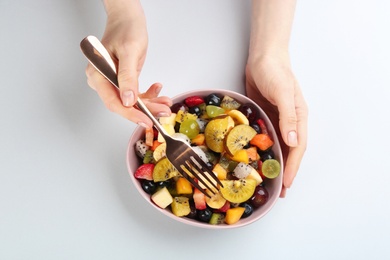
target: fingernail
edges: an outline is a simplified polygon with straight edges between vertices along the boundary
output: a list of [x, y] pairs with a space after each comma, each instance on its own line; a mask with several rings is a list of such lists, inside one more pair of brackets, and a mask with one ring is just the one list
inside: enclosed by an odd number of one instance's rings
[[164, 112], [159, 112], [157, 115], [157, 117], [167, 117], [170, 115], [168, 113]]
[[138, 125], [147, 129], [150, 127], [146, 124], [147, 123], [142, 122], [138, 122]]
[[133, 105], [134, 101], [134, 95], [133, 91], [129, 90], [122, 93], [122, 101], [124, 106], [129, 106]]
[[298, 145], [297, 135], [295, 131], [290, 131], [288, 134], [288, 144], [290, 147], [294, 147]]
[[155, 93], [158, 94], [159, 94], [162, 88], [161, 84], [160, 86], [159, 84], [155, 89]]

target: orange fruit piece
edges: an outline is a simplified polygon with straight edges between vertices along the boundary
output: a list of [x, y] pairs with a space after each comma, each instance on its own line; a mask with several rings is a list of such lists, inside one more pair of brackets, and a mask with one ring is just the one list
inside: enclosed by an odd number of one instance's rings
[[205, 135], [201, 133], [197, 135], [192, 139], [191, 138], [191, 142], [193, 145], [200, 146], [201, 146], [205, 144]]
[[192, 194], [192, 186], [190, 182], [186, 179], [182, 177], [180, 177], [176, 182], [176, 190], [178, 194]]
[[227, 177], [227, 170], [220, 165], [222, 164], [216, 163], [218, 164], [214, 164], [216, 165], [214, 166], [212, 171], [216, 174], [218, 179], [221, 180], [225, 180]]
[[251, 139], [250, 144], [253, 145], [254, 145], [260, 149], [260, 150], [265, 151], [271, 147], [272, 147], [274, 143], [270, 137], [269, 135], [265, 134], [257, 134]]
[[245, 210], [245, 208], [243, 207], [234, 207], [236, 208], [231, 208], [226, 211], [226, 213], [225, 222], [230, 225], [233, 224], [237, 223], [241, 218]]

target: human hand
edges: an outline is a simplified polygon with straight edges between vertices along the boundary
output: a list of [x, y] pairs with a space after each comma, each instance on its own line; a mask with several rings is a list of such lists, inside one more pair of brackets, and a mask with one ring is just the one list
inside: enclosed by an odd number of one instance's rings
[[157, 97], [162, 88], [162, 84], [153, 84], [145, 93], [140, 94], [138, 90], [138, 78], [144, 63], [146, 56], [148, 40], [146, 25], [146, 20], [141, 6], [138, 1], [128, 1], [125, 3], [113, 0], [109, 1], [105, 1], [107, 16], [107, 22], [105, 31], [101, 41], [112, 57], [117, 64], [119, 91], [100, 74], [93, 66], [89, 64], [86, 71], [89, 86], [96, 91], [108, 109], [130, 120], [147, 128], [152, 128], [152, 121], [143, 113], [133, 107], [136, 102], [138, 96], [142, 98], [149, 109], [155, 116], [168, 116], [171, 112], [169, 106], [173, 105], [171, 99], [167, 97]]
[[298, 83], [290, 68], [289, 60], [286, 55], [275, 55], [271, 57], [253, 58], [249, 57], [246, 69], [246, 87], [247, 95], [258, 104], [259, 104], [269, 117], [273, 124], [277, 132], [283, 152], [284, 169], [283, 184], [282, 191], [279, 197], [285, 197], [287, 188], [290, 188], [297, 173], [307, 145], [307, 133], [308, 109], [300, 88]]

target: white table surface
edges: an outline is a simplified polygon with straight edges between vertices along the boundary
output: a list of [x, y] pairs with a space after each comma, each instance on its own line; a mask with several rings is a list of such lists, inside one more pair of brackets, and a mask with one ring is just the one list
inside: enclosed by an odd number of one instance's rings
[[[135, 125], [106, 110], [95, 92], [87, 86], [84, 69], [87, 64], [79, 49], [79, 42], [85, 36], [91, 34], [101, 37], [105, 23], [105, 12], [101, 1], [0, 0], [0, 71], [1, 75], [0, 100], [0, 259], [263, 259], [389, 259], [390, 170], [388, 165], [390, 160], [390, 68], [389, 1], [298, 1], [291, 44], [292, 63], [310, 108], [309, 145], [299, 173], [286, 199], [280, 199], [271, 212], [258, 222], [239, 229], [219, 231], [198, 229], [175, 222], [157, 212], [143, 201], [130, 182], [125, 162], [126, 145]], [[172, 96], [182, 91], [200, 88], [224, 88], [243, 92], [243, 74], [247, 51], [250, 3], [246, 0], [157, 1], [145, 0], [143, 4], [147, 15], [150, 39], [148, 56], [140, 80], [142, 90], [157, 80], [165, 85], [162, 94]]]

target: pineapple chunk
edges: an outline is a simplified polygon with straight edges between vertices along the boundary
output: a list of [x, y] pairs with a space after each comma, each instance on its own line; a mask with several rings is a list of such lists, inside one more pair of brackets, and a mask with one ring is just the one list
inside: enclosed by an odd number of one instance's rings
[[246, 178], [249, 179], [254, 179], [256, 182], [256, 186], [263, 182], [262, 178], [260, 174], [257, 170], [253, 168], [249, 174]]
[[161, 208], [165, 208], [170, 205], [173, 201], [173, 199], [171, 195], [166, 187], [164, 187], [156, 192], [151, 196], [151, 200], [158, 206]]
[[174, 126], [176, 122], [175, 120], [176, 118], [176, 113], [171, 113], [171, 115], [166, 117], [160, 117], [159, 120], [160, 124], [167, 124], [172, 125]]
[[[162, 124], [162, 126], [169, 135], [173, 135], [175, 132], [174, 125], [168, 124]], [[162, 143], [166, 141], [164, 139], [163, 137], [159, 132], [158, 135], [158, 139], [157, 137], [158, 142]]]

